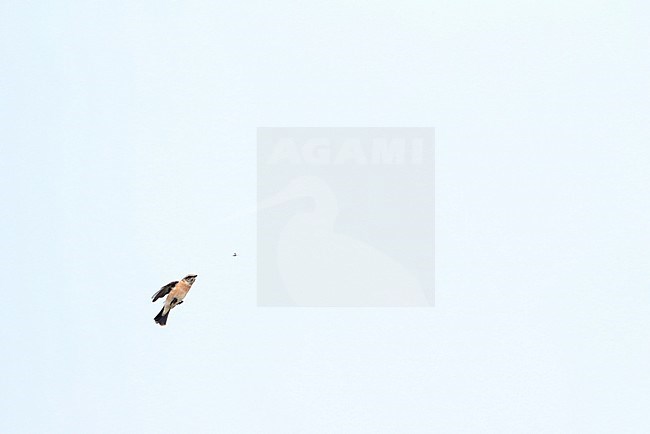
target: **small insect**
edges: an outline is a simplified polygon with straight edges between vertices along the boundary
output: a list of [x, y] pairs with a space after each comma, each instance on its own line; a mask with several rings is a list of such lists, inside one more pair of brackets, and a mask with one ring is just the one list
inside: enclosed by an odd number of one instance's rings
[[236, 251], [235, 254], [234, 252], [232, 256], [234, 257], [238, 256], [237, 255]]

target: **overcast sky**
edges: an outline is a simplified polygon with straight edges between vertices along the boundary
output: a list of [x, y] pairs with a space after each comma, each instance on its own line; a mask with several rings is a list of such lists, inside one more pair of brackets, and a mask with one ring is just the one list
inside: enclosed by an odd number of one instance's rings
[[[0, 265], [4, 282], [0, 332], [0, 432], [7, 433], [523, 433], [649, 432], [650, 296], [650, 166], [649, 5], [640, 1], [347, 1], [279, 2], [150, 1], [146, 2], [1, 2], [0, 7]], [[256, 127], [319, 126], [436, 127], [436, 307], [430, 308], [265, 308], [256, 306], [256, 219], [252, 213], [233, 219], [226, 216], [253, 209], [256, 201]], [[186, 302], [173, 312], [165, 329], [154, 324], [151, 296], [160, 286], [191, 272], [200, 275]]]

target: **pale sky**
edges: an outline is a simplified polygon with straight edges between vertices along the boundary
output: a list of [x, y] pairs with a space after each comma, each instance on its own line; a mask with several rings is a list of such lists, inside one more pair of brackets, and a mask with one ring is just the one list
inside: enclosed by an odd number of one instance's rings
[[[32, 2], [4, 1], [0, 6], [0, 244], [0, 266], [6, 283], [0, 320], [0, 433], [501, 433], [649, 433], [650, 245], [649, 6], [641, 1], [509, 1], [281, 2]], [[256, 305], [256, 219], [250, 212], [256, 201], [256, 128], [279, 126], [435, 127], [436, 131], [436, 306], [432, 308], [263, 308]], [[165, 329], [152, 322], [160, 307], [149, 302], [157, 288], [190, 272], [199, 276], [185, 303], [173, 312]]]

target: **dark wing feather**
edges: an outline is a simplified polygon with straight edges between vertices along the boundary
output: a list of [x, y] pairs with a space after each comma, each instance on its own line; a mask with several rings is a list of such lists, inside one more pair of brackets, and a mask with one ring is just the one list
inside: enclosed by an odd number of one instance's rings
[[160, 298], [165, 296], [175, 287], [178, 282], [179, 281], [174, 281], [164, 286], [152, 296], [152, 302], [156, 301]]

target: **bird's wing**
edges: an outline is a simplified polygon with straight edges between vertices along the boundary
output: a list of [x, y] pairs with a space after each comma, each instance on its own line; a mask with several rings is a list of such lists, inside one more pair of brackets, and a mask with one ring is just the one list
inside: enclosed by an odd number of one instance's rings
[[178, 282], [179, 281], [173, 281], [164, 286], [152, 296], [152, 302], [156, 301], [160, 298], [165, 296], [175, 287]]

